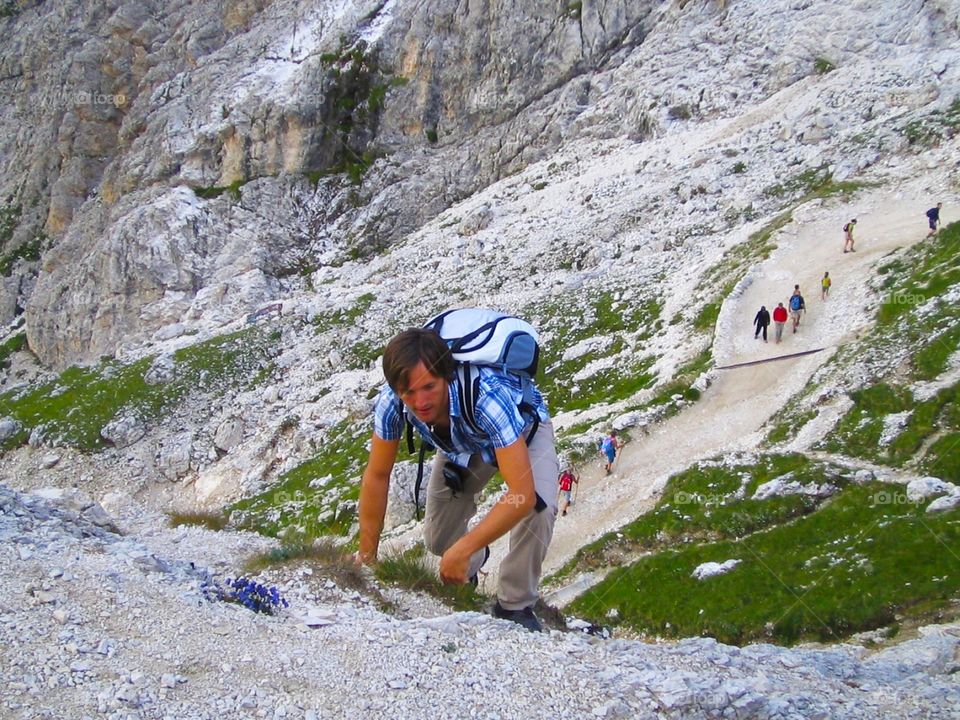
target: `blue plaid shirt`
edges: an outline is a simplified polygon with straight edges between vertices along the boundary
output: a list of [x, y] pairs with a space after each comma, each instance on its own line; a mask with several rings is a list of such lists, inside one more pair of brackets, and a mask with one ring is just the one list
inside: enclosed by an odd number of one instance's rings
[[[403, 407], [397, 395], [389, 386], [385, 386], [378, 395], [374, 408], [374, 432], [383, 440], [401, 440], [404, 428], [404, 415], [424, 439], [445, 453], [453, 463], [466, 467], [472, 455], [480, 454], [483, 461], [495, 465], [495, 450], [515, 443], [532, 421], [522, 416], [518, 408], [522, 398], [522, 390], [519, 378], [485, 367], [479, 367], [479, 391], [476, 403], [475, 416], [478, 426], [484, 430], [484, 434], [477, 434], [461, 416], [457, 382], [449, 382], [449, 411], [452, 449], [443, 449], [443, 443], [437, 441], [429, 426]], [[549, 421], [548, 411], [540, 392], [534, 387], [533, 397], [535, 409], [541, 422]]]

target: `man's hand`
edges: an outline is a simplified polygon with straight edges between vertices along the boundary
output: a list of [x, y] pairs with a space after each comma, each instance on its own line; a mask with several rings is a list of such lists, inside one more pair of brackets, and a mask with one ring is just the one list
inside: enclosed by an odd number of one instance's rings
[[439, 574], [441, 581], [445, 584], [464, 584], [468, 581], [467, 572], [469, 568], [470, 554], [463, 554], [455, 544], [445, 552], [441, 558], [439, 569]]
[[366, 553], [358, 551], [352, 555], [352, 559], [355, 565], [359, 566], [364, 565], [372, 567], [376, 565], [377, 561], [376, 553]]

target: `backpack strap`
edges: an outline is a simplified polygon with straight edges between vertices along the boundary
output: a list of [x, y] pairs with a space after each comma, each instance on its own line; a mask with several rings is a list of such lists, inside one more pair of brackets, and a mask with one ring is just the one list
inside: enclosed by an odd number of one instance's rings
[[421, 518], [420, 492], [422, 485], [425, 455], [429, 444], [421, 440], [421, 443], [418, 460], [418, 469], [414, 489], [415, 511], [416, 519], [418, 522]]
[[[427, 452], [435, 448], [421, 437], [418, 459], [418, 468], [414, 488], [414, 495], [416, 519], [419, 521], [421, 517], [421, 511], [420, 494], [424, 472], [424, 460]], [[400, 415], [406, 428], [406, 438], [408, 451], [411, 455], [415, 452], [414, 429], [413, 425], [407, 419], [405, 408], [401, 400], [398, 398], [399, 409]]]

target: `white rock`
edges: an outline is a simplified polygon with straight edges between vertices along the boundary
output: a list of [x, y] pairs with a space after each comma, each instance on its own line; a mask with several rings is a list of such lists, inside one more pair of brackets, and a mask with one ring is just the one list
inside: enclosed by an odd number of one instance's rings
[[698, 566], [692, 573], [692, 577], [701, 580], [714, 576], [727, 573], [734, 569], [741, 561], [740, 559], [730, 559], [722, 563], [712, 562], [704, 563]]
[[919, 502], [940, 495], [956, 493], [960, 492], [960, 488], [950, 483], [934, 477], [924, 477], [910, 481], [907, 486], [906, 491], [907, 498], [913, 502]]
[[929, 504], [926, 509], [926, 513], [933, 513], [951, 510], [960, 506], [960, 493], [955, 493], [938, 498]]

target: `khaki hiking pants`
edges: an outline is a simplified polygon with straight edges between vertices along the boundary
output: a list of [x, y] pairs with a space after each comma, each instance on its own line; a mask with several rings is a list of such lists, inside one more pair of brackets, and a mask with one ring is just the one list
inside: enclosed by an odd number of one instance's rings
[[[548, 506], [541, 511], [532, 510], [510, 531], [508, 552], [500, 564], [498, 598], [501, 606], [508, 610], [519, 610], [534, 604], [539, 597], [539, 582], [544, 558], [551, 540], [557, 511], [558, 479], [559, 472], [552, 423], [540, 423], [529, 450], [536, 492]], [[468, 469], [464, 474], [464, 491], [455, 496], [444, 481], [442, 468], [449, 460], [439, 452], [433, 464], [428, 484], [423, 534], [425, 546], [432, 554], [440, 556], [467, 532], [469, 520], [476, 514], [479, 494], [491, 479], [498, 468], [482, 461], [479, 455], [472, 456]], [[485, 552], [481, 549], [471, 557], [468, 577], [477, 573], [484, 560]]]

